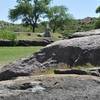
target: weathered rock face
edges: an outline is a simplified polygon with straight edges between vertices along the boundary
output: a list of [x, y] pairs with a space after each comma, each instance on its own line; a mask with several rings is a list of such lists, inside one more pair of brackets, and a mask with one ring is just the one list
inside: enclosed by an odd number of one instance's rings
[[93, 30], [85, 32], [77, 32], [75, 33], [71, 36], [68, 38], [75, 38], [88, 36], [99, 35], [100, 35], [100, 29], [95, 29], [97, 30]]
[[95, 36], [91, 36], [85, 37], [77, 38], [66, 40], [64, 40], [58, 41], [47, 46], [41, 50], [30, 57], [23, 60], [20, 60], [12, 64], [6, 65], [0, 72], [0, 80], [4, 80], [9, 79], [13, 77], [29, 75], [36, 72], [36, 70], [41, 70], [41, 68], [51, 67], [55, 67], [61, 64], [61, 63], [66, 64], [70, 66], [84, 65], [88, 63], [92, 64], [93, 65], [100, 65], [100, 35], [93, 35]]
[[34, 77], [30, 78], [25, 78], [21, 80], [10, 81], [0, 82], [0, 100], [100, 100], [100, 79], [96, 77], [86, 76], [65, 76], [61, 75], [61, 76], [41, 77], [41, 81], [35, 81], [40, 79], [36, 78], [38, 79], [34, 80]]
[[52, 39], [46, 38], [47, 39], [37, 40], [18, 40], [14, 41], [8, 40], [0, 40], [0, 46], [45, 46], [51, 43], [52, 41], [53, 43]]
[[[66, 40], [64, 40], [58, 41], [47, 46], [39, 53], [38, 53], [36, 57], [39, 62], [43, 64], [46, 61], [50, 61], [48, 60], [52, 61], [51, 60], [56, 62], [57, 64], [60, 63], [64, 63], [71, 66], [81, 65], [85, 65], [86, 63], [90, 63], [94, 65], [100, 65], [100, 60], [99, 62], [100, 56], [100, 36], [89, 36], [87, 37], [77, 38]], [[45, 54], [41, 56], [40, 54]]]

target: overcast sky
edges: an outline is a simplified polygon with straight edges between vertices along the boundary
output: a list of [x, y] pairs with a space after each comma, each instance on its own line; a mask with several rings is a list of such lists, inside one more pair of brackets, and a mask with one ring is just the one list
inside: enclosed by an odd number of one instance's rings
[[[80, 19], [84, 18], [88, 16], [93, 17], [98, 17], [98, 14], [95, 13], [95, 9], [98, 8], [96, 7], [100, 5], [100, 0], [52, 0], [54, 1], [50, 4], [53, 5], [62, 5], [66, 6], [69, 10], [69, 12], [75, 17], [73, 18]], [[14, 7], [16, 4], [16, 0], [0, 0], [0, 20], [3, 20], [8, 21], [8, 13], [9, 9]]]

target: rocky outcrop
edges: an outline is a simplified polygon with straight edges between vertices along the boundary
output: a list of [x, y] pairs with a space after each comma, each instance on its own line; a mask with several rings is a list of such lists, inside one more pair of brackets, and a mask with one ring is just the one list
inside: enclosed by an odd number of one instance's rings
[[41, 40], [17, 40], [13, 41], [9, 40], [0, 40], [0, 46], [45, 46], [53, 42], [51, 39], [43, 39]]
[[20, 40], [16, 41], [16, 46], [45, 46], [53, 42], [51, 39], [43, 39], [41, 40]]
[[[37, 53], [36, 57], [39, 62], [45, 65], [46, 65], [47, 60], [48, 62], [52, 61], [53, 65], [55, 63], [59, 64], [60, 63], [64, 63], [70, 66], [84, 65], [88, 63], [89, 63], [93, 65], [100, 65], [100, 60], [99, 62], [100, 56], [100, 38], [99, 34], [98, 36], [94, 35], [96, 36], [92, 36], [77, 38], [66, 40], [64, 40], [58, 41], [47, 46], [43, 49], [42, 50], [40, 53]], [[49, 66], [48, 64], [47, 66]]]
[[95, 29], [97, 30], [93, 30], [84, 32], [77, 32], [71, 35], [69, 38], [76, 38], [83, 37], [96, 35], [100, 35], [100, 29]]
[[40, 78], [33, 77], [27, 78], [20, 78], [20, 80], [16, 80], [10, 81], [0, 82], [0, 100], [100, 100], [100, 79], [96, 77], [88, 76], [81, 76], [77, 75], [72, 76], [60, 75], [54, 75], [52, 76], [39, 76]]
[[81, 24], [86, 24], [93, 23], [94, 22], [94, 18], [90, 17], [86, 17], [86, 18], [79, 20]]
[[25, 76], [30, 75], [34, 73], [37, 73], [37, 69], [38, 70], [44, 69], [50, 67], [56, 67], [61, 65], [59, 64], [65, 64], [71, 67], [73, 66], [84, 65], [88, 63], [89, 63], [95, 66], [98, 65], [100, 65], [100, 36], [94, 35], [96, 36], [91, 36], [78, 38], [63, 40], [58, 41], [51, 44], [45, 47], [38, 52], [34, 54], [30, 57], [22, 60], [17, 61], [14, 63], [12, 63], [3, 67], [0, 72], [0, 80], [4, 80], [13, 78], [14, 77], [21, 76]]
[[0, 46], [13, 46], [17, 43], [15, 41], [7, 40], [0, 40]]

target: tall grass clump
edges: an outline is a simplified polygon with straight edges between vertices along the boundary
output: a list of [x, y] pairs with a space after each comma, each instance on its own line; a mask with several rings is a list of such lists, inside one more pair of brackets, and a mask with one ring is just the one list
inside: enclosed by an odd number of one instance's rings
[[5, 30], [0, 30], [0, 39], [1, 39], [5, 40], [3, 39], [14, 41], [16, 38], [16, 34], [12, 32]]

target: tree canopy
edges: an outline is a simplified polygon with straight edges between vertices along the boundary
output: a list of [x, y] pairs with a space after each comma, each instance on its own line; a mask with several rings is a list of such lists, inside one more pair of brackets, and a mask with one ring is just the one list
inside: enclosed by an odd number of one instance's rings
[[13, 21], [15, 21], [19, 19], [21, 19], [23, 24], [27, 26], [28, 25], [30, 25], [32, 28], [34, 33], [36, 27], [37, 27], [38, 22], [42, 19], [42, 22], [47, 16], [48, 20], [48, 23], [50, 27], [53, 31], [54, 33], [55, 31], [55, 30], [59, 28], [59, 29], [63, 30], [64, 29], [64, 25], [67, 23], [69, 23], [69, 20], [73, 18], [72, 17], [68, 12], [68, 8], [67, 8], [63, 6], [50, 6], [50, 4], [52, 0], [17, 0], [17, 4], [14, 8], [9, 10], [9, 19]]
[[[100, 15], [99, 18], [97, 20], [95, 24], [95, 28], [98, 29], [100, 28]], [[96, 10], [96, 13], [100, 13], [100, 6], [98, 6]]]
[[100, 6], [98, 6], [96, 10], [96, 13], [100, 13]]
[[15, 21], [19, 19], [22, 19], [22, 22], [26, 25], [31, 25], [33, 29], [33, 33], [34, 32], [37, 25], [37, 23], [40, 19], [43, 15], [44, 16], [47, 11], [49, 7], [49, 5], [52, 0], [17, 0], [17, 5], [13, 8], [15, 9], [10, 9], [9, 14], [9, 18], [10, 20]]
[[55, 31], [55, 30], [59, 28], [63, 29], [65, 27], [62, 25], [66, 25], [65, 24], [68, 20], [72, 18], [72, 17], [68, 12], [68, 8], [67, 8], [63, 6], [53, 6], [55, 7], [51, 7], [49, 10], [48, 16], [49, 22], [49, 24], [51, 28], [53, 31], [54, 33]]

